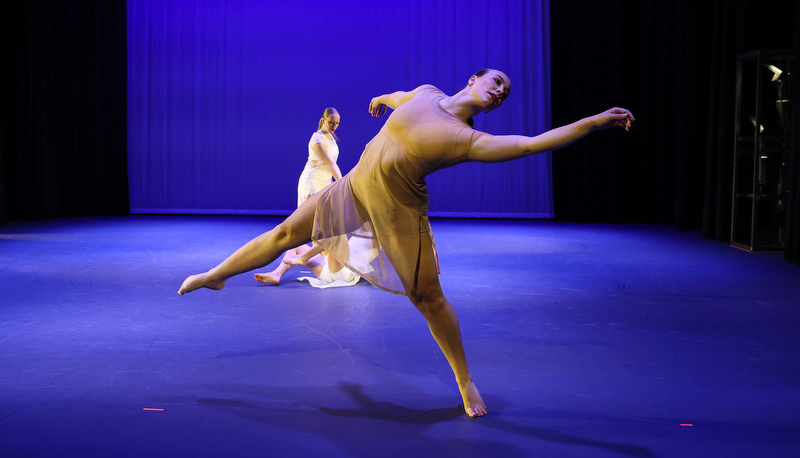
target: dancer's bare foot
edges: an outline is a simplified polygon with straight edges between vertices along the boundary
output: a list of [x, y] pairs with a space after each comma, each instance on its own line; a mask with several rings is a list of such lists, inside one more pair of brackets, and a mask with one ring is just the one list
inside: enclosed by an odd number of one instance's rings
[[474, 384], [470, 381], [463, 386], [459, 387], [464, 405], [465, 411], [470, 417], [476, 417], [486, 415], [487, 410], [482, 398]]
[[260, 274], [258, 273], [254, 274], [254, 278], [258, 281], [262, 283], [266, 283], [276, 285], [280, 283], [282, 276], [276, 275], [273, 271], [268, 273], [264, 273]]
[[208, 272], [195, 275], [186, 278], [178, 292], [178, 294], [182, 295], [200, 288], [205, 287], [210, 289], [219, 290], [225, 286], [225, 280], [210, 280]]
[[291, 265], [307, 266], [308, 262], [303, 256], [292, 256], [286, 255], [282, 261], [284, 264]]

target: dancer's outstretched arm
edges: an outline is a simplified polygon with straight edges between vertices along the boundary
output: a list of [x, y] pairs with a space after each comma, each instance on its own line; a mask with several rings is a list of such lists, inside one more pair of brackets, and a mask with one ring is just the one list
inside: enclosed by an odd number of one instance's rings
[[613, 108], [604, 112], [549, 131], [534, 137], [511, 135], [496, 136], [492, 135], [484, 135], [474, 143], [470, 153], [470, 160], [477, 162], [503, 162], [547, 151], [551, 151], [568, 145], [584, 137], [594, 131], [619, 126], [629, 131], [634, 118], [628, 110], [621, 108]]

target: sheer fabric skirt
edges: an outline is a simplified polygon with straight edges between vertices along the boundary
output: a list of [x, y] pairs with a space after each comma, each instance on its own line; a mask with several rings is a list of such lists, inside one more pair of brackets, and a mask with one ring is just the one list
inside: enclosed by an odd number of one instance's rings
[[312, 239], [324, 247], [328, 254], [374, 285], [389, 292], [402, 295], [413, 294], [417, 285], [421, 247], [421, 233], [428, 234], [434, 256], [429, 262], [433, 262], [438, 273], [438, 261], [429, 222], [423, 208], [427, 208], [427, 201], [419, 202], [419, 206], [400, 205], [386, 190], [384, 185], [371, 180], [358, 180], [359, 175], [351, 173], [331, 185], [322, 192], [317, 203]]

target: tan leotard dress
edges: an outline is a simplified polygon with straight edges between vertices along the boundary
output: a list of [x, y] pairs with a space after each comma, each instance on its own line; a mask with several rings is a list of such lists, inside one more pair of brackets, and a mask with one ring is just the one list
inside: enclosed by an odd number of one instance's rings
[[[447, 95], [433, 86], [422, 86], [414, 97], [393, 111], [380, 131], [366, 146], [358, 163], [345, 177], [323, 190], [317, 203], [312, 239], [323, 246], [328, 253], [376, 286], [393, 293], [406, 295], [415, 293], [417, 285], [421, 242], [429, 239], [434, 256], [429, 262], [438, 264], [433, 237], [427, 215], [428, 199], [425, 177], [432, 172], [467, 161], [473, 144], [483, 133], [476, 131], [459, 119], [442, 108], [439, 102]], [[351, 256], [348, 239], [357, 236], [372, 245], [371, 257]], [[427, 233], [428, 237], [422, 238], [421, 233]]]

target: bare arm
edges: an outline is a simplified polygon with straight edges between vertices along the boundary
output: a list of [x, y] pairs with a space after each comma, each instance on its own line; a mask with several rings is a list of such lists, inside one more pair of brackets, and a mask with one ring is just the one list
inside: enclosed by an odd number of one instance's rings
[[374, 117], [378, 117], [382, 115], [386, 112], [387, 107], [393, 110], [414, 97], [420, 89], [429, 85], [422, 85], [411, 91], [397, 91], [392, 93], [379, 96], [372, 99], [369, 106], [369, 113]]
[[326, 148], [320, 143], [316, 143], [311, 147], [319, 159], [323, 161], [329, 169], [334, 179], [338, 181], [342, 176], [341, 172], [337, 164]]
[[628, 132], [635, 117], [627, 110], [620, 108], [613, 108], [604, 112], [549, 131], [534, 137], [518, 136], [514, 135], [502, 136], [485, 135], [476, 141], [472, 148], [470, 155], [470, 160], [478, 162], [503, 162], [547, 151], [551, 151], [568, 145], [597, 130], [603, 130], [615, 126], [623, 127]]

